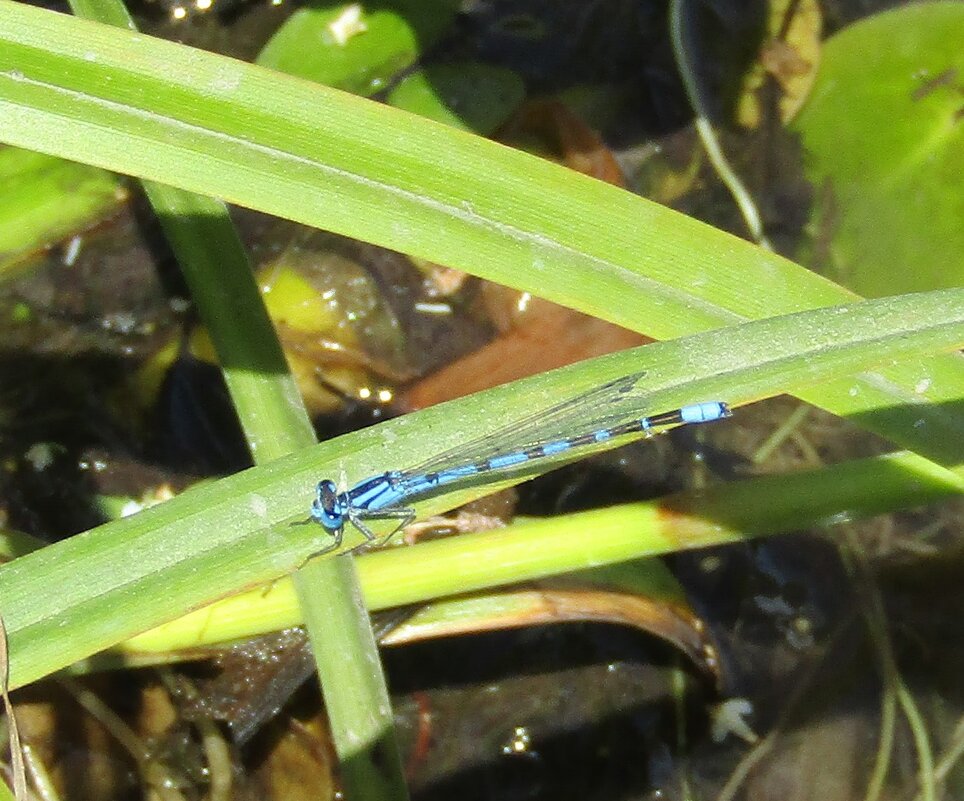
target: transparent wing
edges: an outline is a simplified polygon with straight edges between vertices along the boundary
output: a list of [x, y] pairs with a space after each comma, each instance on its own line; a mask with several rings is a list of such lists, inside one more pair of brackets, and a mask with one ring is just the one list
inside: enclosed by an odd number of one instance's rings
[[[602, 429], [643, 416], [644, 396], [637, 388], [646, 371], [619, 378], [562, 402], [552, 407], [515, 421], [486, 435], [453, 447], [403, 471], [403, 478], [429, 473], [449, 467], [481, 461], [534, 446]], [[519, 465], [517, 469], [524, 469], [526, 465]]]

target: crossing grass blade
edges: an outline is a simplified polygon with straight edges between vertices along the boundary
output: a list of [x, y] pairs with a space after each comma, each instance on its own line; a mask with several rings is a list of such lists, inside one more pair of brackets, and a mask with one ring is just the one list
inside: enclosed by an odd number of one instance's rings
[[[658, 338], [668, 338], [761, 318], [854, 300], [853, 294], [773, 254], [627, 192], [488, 141], [378, 104], [227, 58], [5, 0], [0, 4], [0, 140], [169, 184], [368, 241], [526, 290]], [[940, 357], [882, 369], [876, 382], [858, 378], [798, 387], [799, 396], [838, 414], [858, 415], [862, 424], [945, 466], [958, 463], [953, 422], [935, 411], [964, 393], [964, 368], [958, 358]]]
[[[640, 410], [674, 407], [689, 397], [721, 397], [736, 405], [794, 388], [800, 382], [814, 383], [888, 362], [911, 359], [964, 345], [964, 288], [884, 299], [758, 321], [729, 329], [726, 340], [712, 332], [606, 356], [415, 413], [299, 452], [291, 456], [191, 490], [166, 503], [128, 519], [111, 523], [0, 566], [0, 600], [11, 642], [11, 687], [20, 686], [217, 598], [290, 572], [327, 542], [319, 526], [291, 526], [305, 519], [314, 484], [321, 476], [345, 474], [349, 482], [392, 466], [418, 463], [440, 447], [452, 447], [467, 430], [482, 436], [513, 417], [521, 418], [601, 383], [645, 369], [650, 377], [649, 394], [640, 396]], [[418, 506], [421, 515], [441, 511], [485, 492], [478, 486], [433, 498]], [[964, 442], [962, 401], [935, 410], [957, 423], [957, 444]]]

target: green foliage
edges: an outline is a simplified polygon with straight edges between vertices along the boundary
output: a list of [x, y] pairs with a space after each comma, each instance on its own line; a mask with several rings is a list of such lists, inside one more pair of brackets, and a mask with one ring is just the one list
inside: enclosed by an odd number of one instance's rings
[[964, 285], [964, 129], [960, 122], [962, 98], [960, 77], [964, 72], [964, 5], [953, 1], [905, 5], [847, 27], [826, 42], [814, 91], [794, 124], [806, 149], [808, 176], [818, 190], [814, 232], [822, 256], [816, 266], [829, 276], [866, 296]]
[[[290, 76], [120, 30], [0, 0], [0, 61], [16, 67], [0, 72], [0, 140], [244, 205], [473, 272], [661, 338], [703, 334], [597, 360], [358, 432], [194, 490], [133, 518], [109, 524], [0, 568], [0, 607], [10, 631], [13, 685], [22, 684], [217, 597], [294, 570], [326, 543], [318, 526], [291, 526], [304, 519], [313, 483], [323, 475], [358, 479], [384, 468], [414, 464], [432, 453], [539, 411], [618, 376], [646, 373], [645, 390], [632, 400], [639, 412], [659, 410], [702, 396], [740, 403], [790, 390], [959, 472], [963, 453], [959, 404], [964, 392], [964, 369], [957, 355], [927, 356], [962, 345], [961, 291], [897, 298], [875, 305], [805, 311], [854, 300], [852, 293], [777, 256], [636, 196], [460, 131]], [[229, 369], [252, 388], [265, 377], [255, 351], [244, 348]], [[479, 487], [430, 499], [419, 510], [439, 511], [482, 491]], [[571, 546], [556, 565], [584, 567]], [[211, 294], [218, 294], [216, 266], [208, 265]]]
[[420, 54], [436, 42], [454, 18], [456, 5], [446, 0], [431, 0], [430, 2], [373, 4], [311, 5], [298, 9], [277, 31], [259, 55], [256, 63], [365, 97], [383, 90], [397, 74], [411, 66]]
[[16, 265], [31, 253], [59, 240], [70, 233], [91, 225], [109, 214], [119, 203], [123, 192], [119, 178], [105, 171], [19, 148], [3, 147], [0, 151], [0, 183], [4, 187], [0, 197], [0, 271]]
[[433, 120], [455, 126], [485, 136], [492, 134], [511, 114], [523, 99], [525, 88], [520, 78], [513, 71], [476, 63], [460, 63], [424, 68], [406, 77], [389, 93], [388, 101], [391, 105]]

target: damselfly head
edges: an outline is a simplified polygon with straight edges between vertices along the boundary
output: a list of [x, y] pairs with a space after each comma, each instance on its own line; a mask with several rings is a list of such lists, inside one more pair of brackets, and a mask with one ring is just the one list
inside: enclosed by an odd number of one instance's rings
[[326, 479], [319, 482], [316, 488], [316, 496], [311, 505], [311, 517], [329, 531], [339, 531], [344, 525], [344, 513], [338, 495], [337, 488], [333, 481]]

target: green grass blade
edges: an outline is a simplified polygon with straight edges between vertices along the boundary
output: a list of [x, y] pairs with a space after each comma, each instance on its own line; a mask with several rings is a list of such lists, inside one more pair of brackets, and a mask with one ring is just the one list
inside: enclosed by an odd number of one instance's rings
[[[357, 564], [366, 603], [371, 612], [416, 603], [429, 603], [441, 597], [568, 573], [582, 568], [710, 546], [862, 518], [936, 502], [964, 494], [964, 479], [914, 454], [899, 452], [785, 475], [750, 478], [659, 499], [534, 520], [517, 520], [497, 533], [450, 538], [443, 547], [429, 541], [410, 547], [385, 548], [365, 555]], [[94, 661], [100, 665], [122, 664], [128, 660], [141, 665], [167, 659], [174, 653], [233, 641], [296, 625], [300, 619], [291, 584], [281, 579], [266, 593], [262, 590], [242, 594], [144, 633]]]
[[[850, 293], [773, 254], [618, 189], [477, 137], [301, 80], [173, 44], [0, 0], [0, 139], [134, 175], [151, 178], [396, 249], [518, 287], [634, 329], [664, 338], [853, 299]], [[798, 389], [799, 396], [839, 414], [862, 414], [860, 423], [944, 465], [956, 462], [954, 424], [939, 409], [964, 393], [962, 360], [947, 356], [882, 369], [874, 380], [860, 378]]]
[[[145, 191], [173, 249], [216, 348], [226, 382], [255, 463], [265, 463], [315, 442], [314, 432], [265, 309], [245, 253], [223, 202], [154, 182], [144, 182]], [[349, 794], [360, 800], [408, 797], [394, 733], [392, 711], [365, 605], [353, 601], [361, 595], [350, 557], [313, 563], [293, 575], [320, 672], [335, 746], [344, 766], [342, 780]], [[115, 0], [74, 0], [73, 9], [78, 15], [133, 30], [135, 26], [122, 2]], [[347, 659], [352, 664], [369, 666], [367, 670], [343, 671], [343, 662]]]
[[[964, 288], [865, 302], [750, 323], [729, 330], [726, 339], [713, 332], [613, 354], [415, 413], [305, 450], [291, 456], [191, 490], [166, 503], [128, 519], [110, 523], [0, 567], [0, 601], [11, 642], [11, 686], [19, 686], [217, 598], [289, 572], [327, 542], [319, 526], [289, 526], [289, 522], [305, 518], [314, 483], [322, 476], [346, 476], [349, 483], [385, 469], [412, 465], [462, 440], [467, 429], [479, 436], [618, 377], [647, 371], [634, 411], [643, 414], [672, 407], [696, 397], [725, 399], [736, 404], [782, 391], [803, 380], [814, 382], [867, 368], [881, 360], [894, 361], [964, 344]], [[440, 511], [483, 493], [479, 486], [434, 497], [417, 506], [422, 513]], [[956, 453], [964, 454], [964, 418], [958, 405], [938, 411], [956, 420]]]
[[[255, 463], [262, 464], [315, 443], [314, 432], [263, 303], [240, 239], [222, 202], [146, 180], [144, 190], [179, 261], [194, 300], [211, 335], [230, 394]], [[408, 798], [395, 736], [391, 707], [366, 608], [355, 600], [362, 597], [350, 556], [311, 564], [293, 575], [322, 682], [335, 748], [342, 762], [344, 786], [352, 797], [360, 799]], [[74, 0], [75, 13], [121, 27], [136, 28], [122, 3], [115, 0]], [[344, 672], [343, 661], [368, 668]]]
[[[229, 390], [256, 464], [263, 464], [315, 443], [314, 432], [271, 324], [240, 241], [221, 202], [148, 181], [145, 188], [179, 260], [195, 301], [215, 344]], [[392, 709], [365, 605], [354, 601], [362, 596], [349, 554], [340, 558], [314, 562], [297, 571], [293, 578], [313, 648], [344, 784], [359, 801], [408, 798], [396, 741]], [[345, 662], [367, 669], [343, 670]]]

